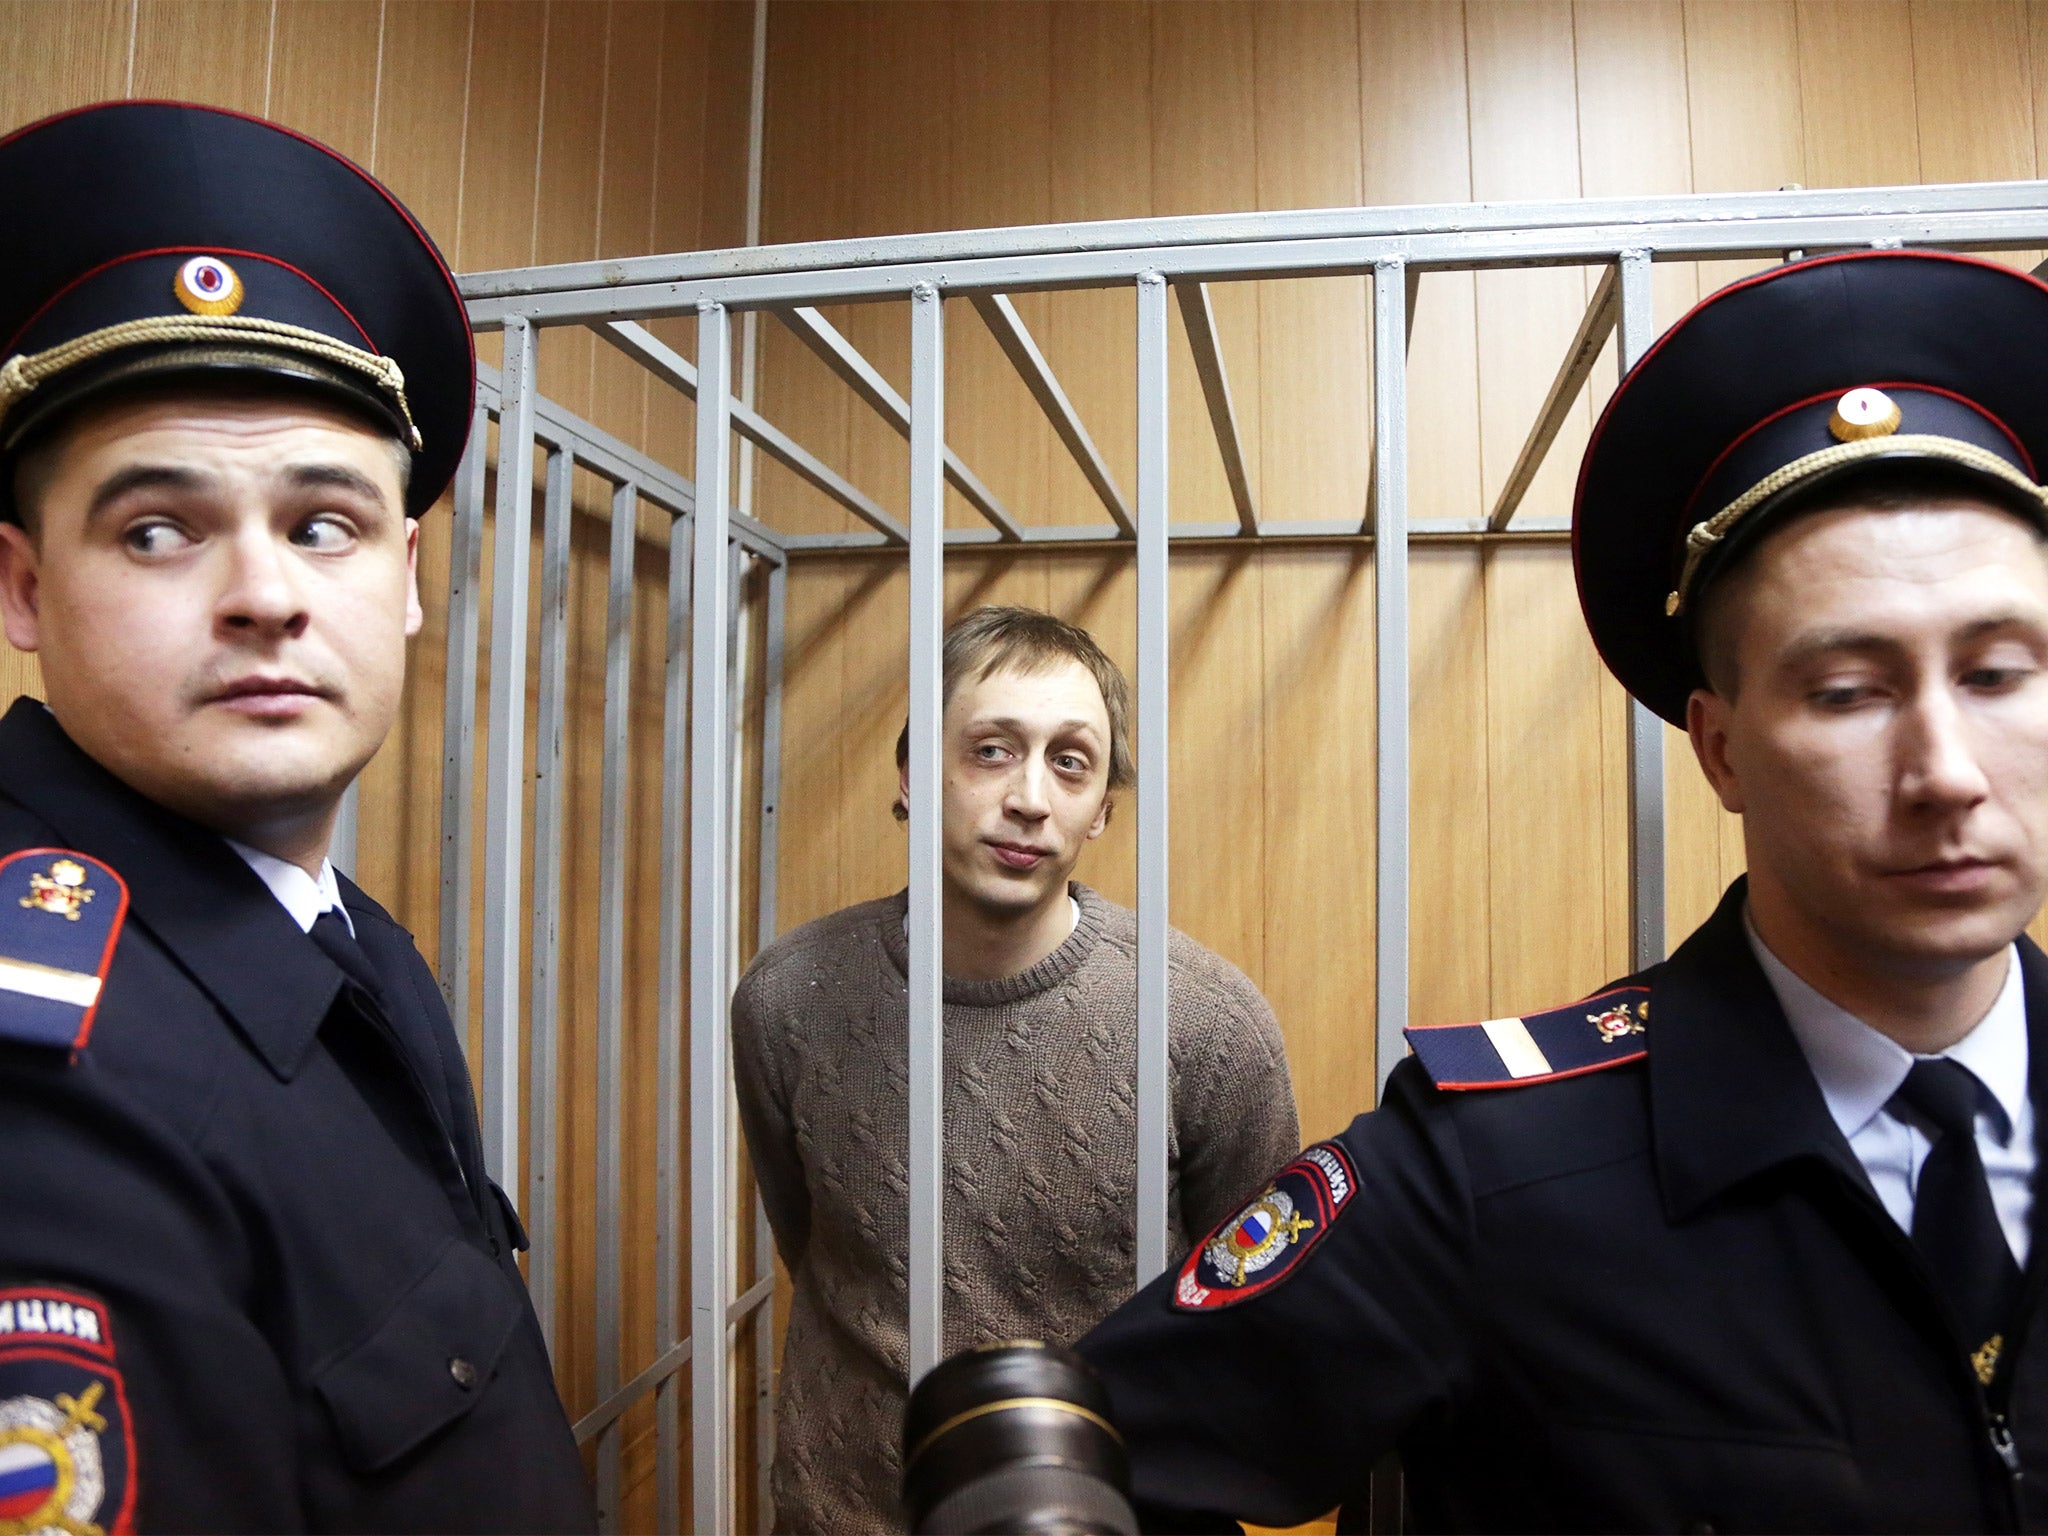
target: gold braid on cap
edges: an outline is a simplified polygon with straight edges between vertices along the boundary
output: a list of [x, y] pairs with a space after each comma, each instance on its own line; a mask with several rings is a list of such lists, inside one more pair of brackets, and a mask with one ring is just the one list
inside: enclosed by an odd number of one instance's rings
[[0, 368], [0, 416], [51, 378], [71, 367], [126, 347], [150, 344], [205, 343], [267, 346], [306, 355], [364, 374], [395, 400], [415, 451], [422, 447], [422, 439], [410, 411], [402, 369], [394, 360], [347, 345], [314, 330], [248, 316], [177, 315], [139, 318], [99, 329], [38, 353], [13, 355]]
[[1811, 475], [1859, 460], [1884, 456], [1900, 456], [1947, 461], [1990, 474], [2025, 492], [2048, 512], [2048, 492], [2006, 461], [1986, 449], [1956, 439], [1930, 434], [1899, 434], [1853, 440], [1811, 453], [1778, 468], [1713, 516], [1695, 525], [1688, 533], [1686, 557], [1676, 589], [1668, 594], [1664, 610], [1669, 618], [1681, 614], [1702, 560], [1742, 518], [1785, 490]]

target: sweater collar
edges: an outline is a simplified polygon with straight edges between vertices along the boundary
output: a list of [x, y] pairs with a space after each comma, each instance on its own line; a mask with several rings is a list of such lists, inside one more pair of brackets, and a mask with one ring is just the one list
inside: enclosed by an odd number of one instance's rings
[[[1051, 990], [1076, 972], [1093, 951], [1104, 934], [1108, 903], [1098, 893], [1077, 881], [1069, 883], [1069, 892], [1079, 907], [1079, 917], [1071, 934], [1061, 946], [1032, 966], [1013, 975], [985, 981], [945, 977], [943, 995], [945, 1004], [978, 1007], [1004, 1006]], [[908, 889], [898, 892], [885, 906], [881, 937], [882, 947], [899, 976], [908, 977], [908, 942], [904, 921], [908, 906]]]

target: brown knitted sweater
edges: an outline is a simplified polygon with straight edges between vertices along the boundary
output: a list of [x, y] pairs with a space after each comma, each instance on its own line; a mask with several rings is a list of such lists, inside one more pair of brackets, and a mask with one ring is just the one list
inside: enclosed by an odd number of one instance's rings
[[[839, 911], [790, 933], [761, 954], [739, 985], [731, 1015], [739, 1111], [776, 1241], [794, 1283], [780, 1382], [773, 1486], [778, 1530], [846, 1535], [898, 1529], [899, 1436], [907, 1367], [907, 1040], [905, 894]], [[1021, 1336], [1071, 1342], [1131, 1293], [1135, 1271], [1135, 914], [1074, 883], [1080, 921], [1060, 949], [1023, 973], [999, 980], [945, 982], [945, 1350]], [[1238, 969], [1176, 932], [1170, 939], [1170, 1247], [1175, 1261], [1299, 1149], [1296, 1112], [1278, 1028], [1264, 999]]]

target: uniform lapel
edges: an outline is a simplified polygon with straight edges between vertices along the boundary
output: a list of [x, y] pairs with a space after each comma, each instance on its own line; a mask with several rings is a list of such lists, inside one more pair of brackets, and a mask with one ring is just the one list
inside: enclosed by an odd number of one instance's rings
[[1649, 1026], [1649, 1063], [1657, 1168], [1667, 1211], [1675, 1221], [1683, 1219], [1720, 1194], [1768, 1170], [1803, 1161], [1824, 1163], [1875, 1207], [1868, 1180], [1826, 1107], [1826, 1103], [1742, 930], [1746, 880], [1737, 880], [1711, 918], [1653, 973]]
[[105, 861], [125, 879], [130, 893], [129, 920], [140, 924], [235, 1023], [275, 1075], [287, 1081], [297, 1074], [341, 985], [339, 973], [303, 935], [266, 887], [218, 835], [155, 805], [102, 768], [71, 741], [42, 703], [22, 697], [0, 719], [0, 789], [53, 829], [66, 845]]
[[355, 924], [357, 939], [382, 981], [383, 1000], [392, 1026], [404, 1042], [431, 1097], [472, 1189], [483, 1188], [480, 1134], [465, 1060], [438, 990], [416, 984], [424, 976], [410, 935], [349, 879], [340, 877], [344, 900]]

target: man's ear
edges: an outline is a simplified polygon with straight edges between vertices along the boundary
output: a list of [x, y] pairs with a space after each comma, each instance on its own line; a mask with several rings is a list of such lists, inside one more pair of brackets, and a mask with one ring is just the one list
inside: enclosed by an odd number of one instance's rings
[[896, 820], [907, 821], [909, 804], [909, 765], [907, 761], [899, 764], [898, 794], [892, 810]]
[[1115, 804], [1114, 793], [1107, 793], [1099, 810], [1087, 833], [1088, 839], [1093, 840], [1102, 834], [1112, 818]]
[[1687, 705], [1687, 731], [1697, 760], [1724, 809], [1737, 815], [1744, 811], [1744, 801], [1739, 780], [1729, 754], [1729, 727], [1732, 708], [1728, 701], [1708, 689], [1696, 689], [1689, 697]]
[[32, 652], [38, 650], [40, 638], [39, 605], [39, 565], [37, 547], [24, 529], [11, 522], [0, 522], [0, 615], [9, 642], [17, 651]]
[[424, 625], [424, 615], [419, 596], [417, 577], [418, 546], [420, 533], [418, 520], [408, 517], [405, 521], [406, 537], [407, 584], [405, 634], [408, 639], [416, 636]]

